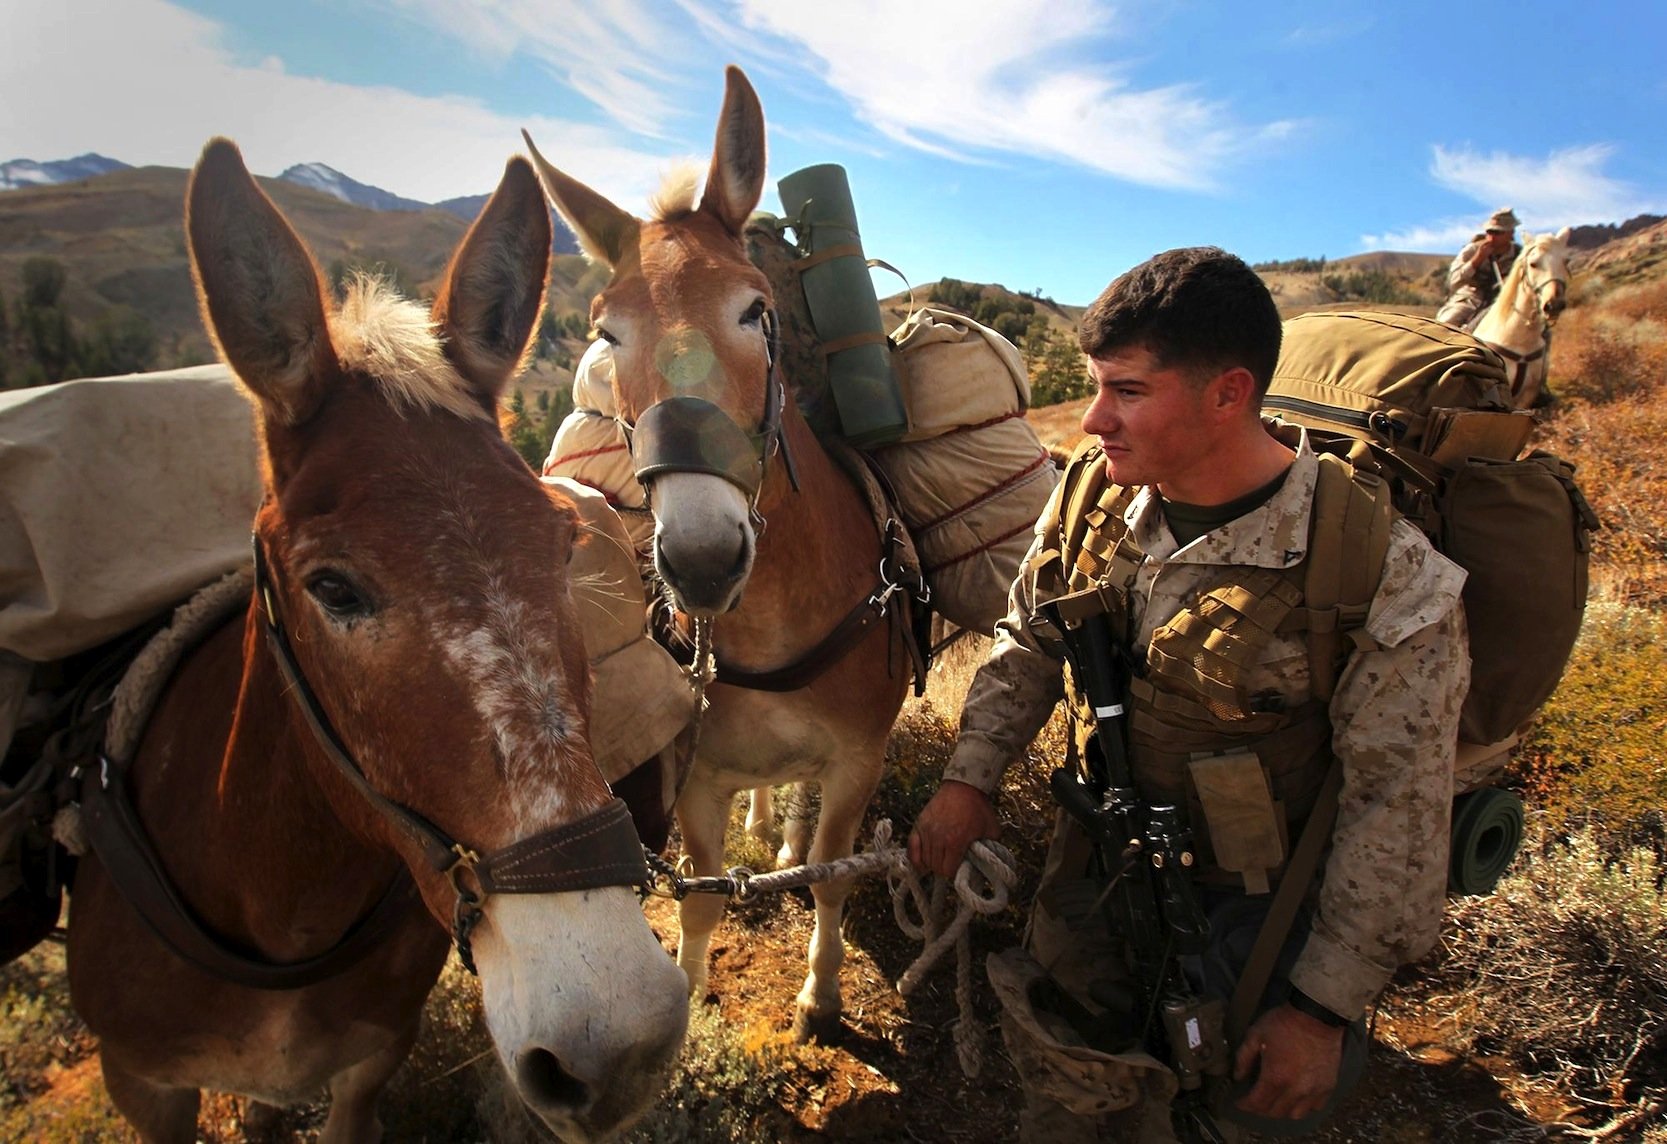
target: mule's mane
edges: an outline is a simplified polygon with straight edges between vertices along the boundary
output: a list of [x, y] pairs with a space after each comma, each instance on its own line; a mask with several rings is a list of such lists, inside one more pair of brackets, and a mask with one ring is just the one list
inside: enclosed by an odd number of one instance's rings
[[686, 163], [673, 168], [663, 176], [661, 186], [650, 198], [650, 210], [654, 221], [671, 221], [693, 212], [695, 208], [695, 196], [700, 177], [699, 166], [693, 163]]
[[400, 296], [391, 286], [374, 276], [359, 273], [349, 282], [343, 302], [330, 319], [331, 342], [344, 368], [370, 375], [394, 407], [421, 411], [441, 409], [467, 419], [491, 419], [488, 413], [447, 359], [428, 310]]

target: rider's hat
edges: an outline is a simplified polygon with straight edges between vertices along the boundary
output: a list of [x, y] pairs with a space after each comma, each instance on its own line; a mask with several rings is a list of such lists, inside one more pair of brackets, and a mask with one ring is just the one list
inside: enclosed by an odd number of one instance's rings
[[1499, 232], [1504, 233], [1514, 232], [1519, 225], [1519, 221], [1510, 206], [1498, 209], [1490, 215], [1485, 226], [1485, 231], [1489, 233]]

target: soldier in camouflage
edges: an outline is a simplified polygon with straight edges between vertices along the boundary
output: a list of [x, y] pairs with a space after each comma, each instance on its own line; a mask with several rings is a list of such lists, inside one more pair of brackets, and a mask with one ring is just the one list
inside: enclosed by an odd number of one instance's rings
[[[1329, 704], [1313, 699], [1306, 634], [1274, 623], [1244, 644], [1238, 705], [1213, 698], [1192, 717], [1181, 675], [1157, 667], [1176, 634], [1210, 612], [1222, 588], [1302, 582], [1320, 462], [1301, 431], [1275, 436], [1258, 415], [1277, 358], [1282, 326], [1270, 295], [1244, 262], [1213, 247], [1162, 254], [1114, 281], [1084, 316], [1079, 338], [1099, 390], [1081, 425], [1097, 442], [1109, 481], [1137, 491], [1104, 532], [1127, 535], [1139, 562], [1126, 596], [1128, 634], [1151, 671], [1129, 689], [1129, 754], [1142, 796], [1188, 805], [1202, 838], [1197, 876], [1212, 923], [1212, 950], [1189, 968], [1204, 992], [1229, 993], [1280, 870], [1227, 870], [1217, 863], [1238, 827], [1203, 820], [1189, 765], [1196, 745], [1237, 749], [1266, 775], [1281, 839], [1298, 838], [1321, 777], [1337, 759], [1344, 781], [1327, 857], [1257, 1015], [1233, 1053], [1234, 1084], [1217, 1102], [1220, 1117], [1267, 1132], [1311, 1128], [1358, 1073], [1364, 1050], [1362, 1015], [1400, 966], [1433, 947], [1445, 888], [1454, 747], [1470, 665], [1459, 596], [1465, 574], [1398, 518], [1360, 638], [1342, 666]], [[1074, 818], [1059, 815], [1023, 949], [989, 959], [989, 973], [1003, 1006], [1003, 1034], [1027, 1095], [1020, 1126], [1024, 1140], [1174, 1140], [1166, 1107], [1177, 1088], [1169, 1069], [1142, 1051], [1098, 1052], [1038, 1000], [1037, 982], [1069, 995], [1069, 1011], [1094, 1014], [1128, 969], [1102, 907], [1104, 886], [1089, 876], [1092, 845]], [[947, 876], [973, 840], [999, 833], [992, 800], [1004, 771], [1023, 752], [1067, 689], [1060, 647], [1036, 607], [1071, 588], [1079, 564], [1047, 558], [1066, 490], [1062, 483], [1037, 529], [991, 653], [970, 687], [955, 753], [908, 843], [915, 864]]]
[[1461, 329], [1470, 330], [1497, 296], [1503, 279], [1522, 250], [1513, 237], [1519, 222], [1511, 208], [1505, 207], [1494, 212], [1487, 221], [1483, 233], [1476, 236], [1457, 255], [1450, 266], [1447, 277], [1449, 296], [1437, 314], [1437, 320]]

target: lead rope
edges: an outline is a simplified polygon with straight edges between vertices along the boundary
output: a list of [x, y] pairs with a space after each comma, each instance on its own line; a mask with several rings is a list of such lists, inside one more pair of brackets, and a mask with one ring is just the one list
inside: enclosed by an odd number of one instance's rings
[[889, 818], [878, 822], [869, 849], [848, 857], [758, 874], [745, 867], [731, 867], [725, 875], [690, 877], [654, 854], [648, 858], [651, 875], [650, 893], [681, 900], [690, 893], [719, 893], [746, 904], [763, 894], [882, 872], [887, 876], [895, 920], [906, 935], [923, 943], [922, 951], [896, 983], [902, 996], [910, 996], [951, 945], [957, 952], [956, 998], [959, 1012], [954, 1035], [958, 1060], [964, 1075], [970, 1079], [980, 1074], [983, 1060], [983, 1035], [972, 1006], [971, 950], [968, 932], [973, 916], [992, 915], [1006, 909], [1018, 881], [1016, 861], [1008, 850], [993, 840], [974, 841], [952, 881], [959, 901], [953, 918], [942, 924], [948, 883], [938, 879], [929, 895], [902, 845], [893, 840]]

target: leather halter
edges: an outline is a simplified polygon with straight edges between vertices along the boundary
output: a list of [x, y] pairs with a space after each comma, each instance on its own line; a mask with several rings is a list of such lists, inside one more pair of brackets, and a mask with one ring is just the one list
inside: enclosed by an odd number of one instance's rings
[[277, 614], [276, 601], [259, 536], [254, 537], [256, 595], [265, 624], [269, 644], [309, 726], [335, 768], [374, 809], [420, 848], [433, 869], [448, 876], [458, 897], [454, 909], [454, 941], [464, 966], [474, 973], [470, 935], [491, 893], [550, 893], [647, 884], [648, 876], [642, 846], [625, 803], [616, 797], [574, 822], [547, 830], [483, 856], [474, 849], [453, 839], [421, 814], [377, 792], [344, 746], [305, 678]]
[[633, 424], [622, 416], [617, 419], [631, 453], [636, 478], [647, 493], [652, 477], [669, 472], [692, 472], [718, 476], [737, 486], [748, 498], [749, 509], [755, 516], [770, 457], [780, 452], [793, 490], [799, 492], [797, 473], [781, 423], [787, 392], [778, 370], [779, 330], [773, 309], [761, 316], [766, 339], [767, 363], [764, 413], [756, 431], [747, 432], [714, 403], [694, 396], [676, 396], [658, 401], [642, 412]]
[[[451, 838], [425, 817], [377, 792], [348, 752], [302, 672], [280, 622], [264, 551], [257, 535], [254, 539], [255, 594], [273, 655], [310, 728], [337, 771], [379, 813], [420, 849], [430, 866], [449, 877], [456, 893], [453, 938], [465, 967], [474, 972], [470, 935], [491, 893], [547, 893], [648, 884], [648, 874], [642, 848], [625, 803], [616, 797], [577, 821], [538, 834], [484, 856]], [[180, 895], [132, 806], [126, 783], [127, 766], [100, 754], [99, 767], [82, 775], [81, 803], [86, 831], [112, 882], [157, 938], [181, 959], [214, 976], [243, 986], [267, 990], [287, 990], [314, 984], [344, 972], [370, 952], [421, 899], [407, 867], [401, 865], [376, 903], [328, 950], [296, 961], [275, 962], [212, 931]]]

